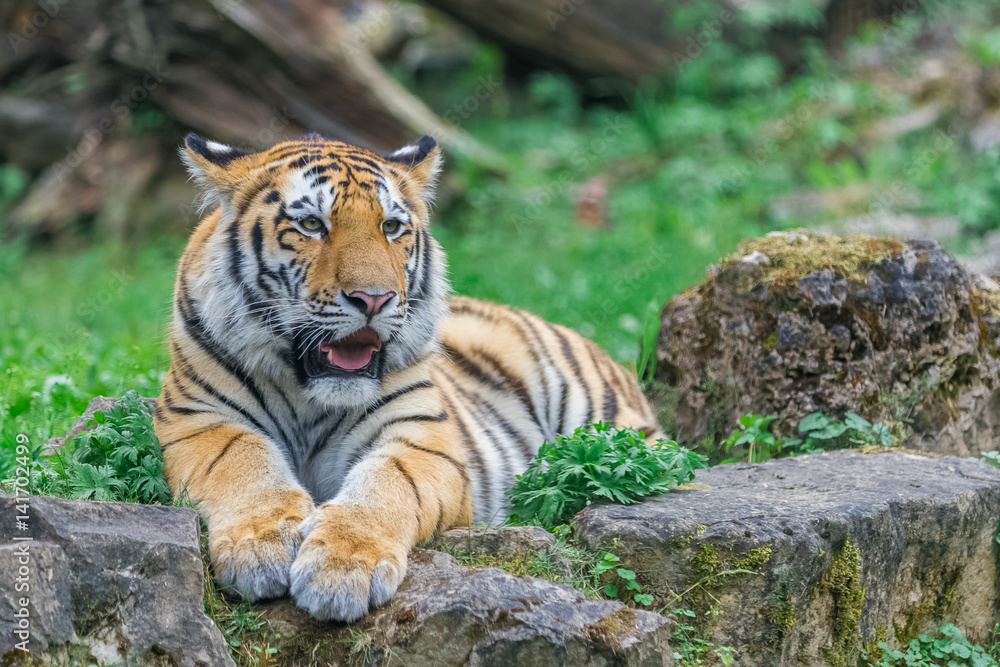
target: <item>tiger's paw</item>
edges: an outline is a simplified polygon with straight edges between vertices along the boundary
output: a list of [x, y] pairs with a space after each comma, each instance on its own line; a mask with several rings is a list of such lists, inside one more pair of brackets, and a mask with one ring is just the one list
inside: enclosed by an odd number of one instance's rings
[[311, 498], [303, 491], [294, 490], [283, 493], [271, 503], [264, 506], [256, 504], [251, 509], [243, 510], [230, 521], [220, 520], [209, 531], [209, 548], [215, 578], [224, 585], [231, 587], [247, 600], [279, 597], [288, 593], [290, 568], [303, 539], [298, 527], [315, 509]]
[[291, 568], [291, 594], [298, 605], [319, 620], [353, 621], [368, 613], [370, 608], [383, 604], [392, 597], [405, 575], [408, 546], [393, 538], [382, 523], [372, 519], [362, 508], [330, 504], [319, 508], [300, 528], [305, 539]]

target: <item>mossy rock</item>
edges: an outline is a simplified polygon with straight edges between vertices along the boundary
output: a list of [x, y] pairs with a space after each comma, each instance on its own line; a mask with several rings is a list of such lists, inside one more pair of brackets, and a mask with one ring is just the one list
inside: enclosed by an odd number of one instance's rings
[[921, 633], [933, 633], [943, 623], [955, 623], [975, 642], [984, 642], [1000, 613], [1000, 582], [995, 537], [1000, 509], [1000, 471], [983, 463], [954, 457], [920, 456], [900, 451], [873, 453], [845, 450], [753, 464], [723, 464], [698, 475], [699, 488], [677, 490], [634, 506], [589, 506], [575, 520], [578, 536], [587, 547], [602, 547], [617, 538], [623, 566], [643, 573], [643, 591], [655, 594], [656, 603], [697, 611], [693, 622], [705, 640], [740, 651], [735, 663], [743, 667], [856, 666], [860, 654], [883, 641], [897, 647]]
[[351, 625], [317, 621], [287, 600], [258, 605], [273, 632], [281, 635], [275, 645], [277, 664], [304, 667], [316, 664], [368, 665], [401, 664], [440, 667], [469, 664], [567, 665], [661, 665], [669, 654], [669, 623], [662, 615], [631, 609], [614, 600], [590, 600], [571, 587], [527, 576], [518, 576], [493, 567], [466, 568], [446, 553], [417, 549], [410, 554], [407, 576], [396, 595], [386, 604]]
[[869, 420], [892, 424], [900, 444], [926, 451], [970, 457], [995, 448], [1000, 424], [1000, 287], [994, 281], [969, 274], [936, 243], [855, 236], [836, 237], [797, 231], [774, 233], [742, 243], [740, 250], [711, 269], [705, 281], [680, 293], [664, 307], [657, 345], [658, 361], [649, 396], [659, 408], [668, 434], [687, 444], [701, 447], [715, 462], [727, 456], [717, 445], [736, 427], [741, 414], [777, 414], [771, 430], [789, 436], [803, 417], [817, 411], [836, 418], [851, 410]]

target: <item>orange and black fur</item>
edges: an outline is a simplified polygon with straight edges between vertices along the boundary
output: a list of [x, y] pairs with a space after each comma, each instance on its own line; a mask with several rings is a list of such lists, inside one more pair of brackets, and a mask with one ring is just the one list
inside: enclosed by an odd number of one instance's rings
[[519, 310], [459, 297], [449, 299], [444, 253], [428, 232], [429, 207], [441, 151], [429, 136], [386, 156], [313, 135], [249, 155], [190, 134], [182, 154], [213, 212], [198, 225], [180, 262], [175, 288], [170, 366], [155, 413], [155, 429], [163, 447], [167, 477], [175, 491], [186, 490], [206, 519], [214, 574], [252, 599], [289, 594], [317, 618], [353, 620], [390, 598], [403, 579], [409, 549], [445, 529], [504, 517], [505, 492], [544, 441], [594, 419], [641, 428], [651, 439], [661, 435], [653, 413], [633, 378], [587, 339]]

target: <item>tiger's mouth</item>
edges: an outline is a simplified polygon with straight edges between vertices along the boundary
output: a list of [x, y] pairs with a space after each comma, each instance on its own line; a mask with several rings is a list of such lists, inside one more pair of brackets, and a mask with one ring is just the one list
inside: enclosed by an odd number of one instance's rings
[[377, 377], [382, 348], [382, 341], [377, 332], [371, 327], [365, 327], [345, 337], [338, 339], [330, 339], [311, 344], [304, 352], [303, 362], [305, 374], [310, 378], [319, 378], [337, 375], [341, 375]]

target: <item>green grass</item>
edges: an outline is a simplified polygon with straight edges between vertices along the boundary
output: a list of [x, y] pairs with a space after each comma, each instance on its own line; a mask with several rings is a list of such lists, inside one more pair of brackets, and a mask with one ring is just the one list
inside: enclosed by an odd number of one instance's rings
[[16, 433], [26, 433], [33, 448], [41, 446], [48, 438], [65, 432], [95, 394], [119, 397], [131, 389], [147, 396], [156, 396], [168, 363], [164, 342], [175, 263], [181, 246], [175, 239], [139, 250], [98, 246], [79, 253], [29, 253], [17, 246], [0, 247], [0, 416], [0, 477], [10, 465]]

